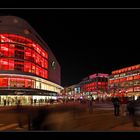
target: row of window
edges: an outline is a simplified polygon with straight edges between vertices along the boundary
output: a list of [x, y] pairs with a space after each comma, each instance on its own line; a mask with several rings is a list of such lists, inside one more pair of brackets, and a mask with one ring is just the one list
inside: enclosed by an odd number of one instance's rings
[[[134, 87], [130, 88], [126, 88], [125, 91], [127, 91], [127, 93], [131, 92], [135, 92], [140, 91], [140, 87], [138, 86], [139, 87], [136, 87], [132, 88]], [[118, 93], [118, 91], [109, 90], [111, 91], [109, 92], [111, 92], [114, 93], [112, 92]]]
[[128, 71], [128, 72], [114, 75], [110, 75], [109, 78], [109, 79], [116, 78], [123, 78], [125, 76], [129, 77], [130, 76], [135, 75], [139, 75], [140, 71], [140, 69], [139, 69], [132, 71]]
[[140, 80], [136, 80], [134, 81], [126, 82], [118, 83], [114, 83], [109, 85], [109, 87], [115, 87], [113, 86], [118, 87], [126, 87], [133, 86], [140, 85]]
[[125, 68], [118, 70], [112, 72], [112, 74], [117, 74], [129, 71], [133, 70], [138, 69], [140, 68], [140, 65], [136, 65], [134, 66], [130, 66], [132, 67]]
[[107, 82], [108, 80], [108, 78], [99, 77], [95, 77], [97, 78], [92, 78], [94, 79], [86, 81], [82, 81], [81, 84], [87, 84], [93, 82]]
[[25, 47], [15, 44], [0, 44], [0, 57], [13, 57], [19, 59], [23, 59], [31, 61], [43, 67], [44, 68], [48, 68], [48, 60], [46, 59], [42, 56], [36, 52], [36, 51], [29, 48]]
[[126, 77], [118, 79], [113, 80], [109, 80], [109, 84], [120, 82], [122, 82], [132, 80], [140, 79], [140, 75], [136, 75], [134, 76]]
[[14, 87], [23, 87], [30, 88], [34, 88], [35, 80], [30, 79], [28, 78], [29, 79], [25, 78], [0, 78], [0, 87], [9, 87], [7, 86]]
[[107, 87], [100, 87], [96, 88], [92, 87], [93, 88], [85, 88], [81, 90], [86, 91], [91, 91], [100, 90], [107, 91]]
[[34, 63], [27, 61], [23, 61], [15, 60], [11, 58], [10, 59], [6, 58], [2, 58], [4, 59], [0, 59], [0, 70], [14, 70], [23, 72], [27, 72], [32, 73], [39, 76], [47, 79], [48, 77], [48, 71], [45, 69], [39, 66], [34, 64]]
[[92, 82], [92, 83], [84, 85], [82, 86], [84, 87], [98, 86], [96, 85], [100, 86], [107, 86], [109, 84], [106, 82]]
[[41, 49], [43, 48], [38, 44], [29, 39], [22, 36], [17, 35], [13, 34], [0, 34], [0, 42], [5, 43], [9, 43], [7, 44], [11, 43], [10, 44], [12, 43], [24, 45], [32, 48], [37, 51], [40, 55], [46, 58], [48, 58], [48, 55], [45, 50]]
[[25, 78], [19, 77], [0, 77], [0, 87], [9, 87], [13, 88], [11, 87], [16, 88], [16, 87], [19, 88], [34, 88], [39, 89], [52, 91], [56, 92], [60, 92], [58, 88], [54, 87], [55, 86], [47, 85], [47, 84], [40, 81], [36, 80], [26, 77]]

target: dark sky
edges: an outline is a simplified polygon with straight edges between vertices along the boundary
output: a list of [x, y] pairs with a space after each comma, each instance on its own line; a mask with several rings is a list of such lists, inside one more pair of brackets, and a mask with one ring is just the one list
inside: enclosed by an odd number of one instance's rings
[[65, 10], [61, 9], [62, 10], [52, 9], [54, 10], [47, 9], [41, 10], [29, 10], [25, 9], [17, 10], [10, 10], [6, 9], [4, 10], [0, 9], [0, 15], [14, 15], [23, 18], [28, 21], [31, 25], [39, 34], [49, 46], [53, 52], [61, 66], [61, 76], [62, 86], [66, 86], [80, 82], [80, 80], [89, 75], [97, 72], [104, 73], [109, 73], [113, 70], [137, 64], [139, 64], [139, 60], [140, 32], [140, 10], [96, 10], [94, 9], [90, 10], [86, 9], [80, 10], [69, 9]]

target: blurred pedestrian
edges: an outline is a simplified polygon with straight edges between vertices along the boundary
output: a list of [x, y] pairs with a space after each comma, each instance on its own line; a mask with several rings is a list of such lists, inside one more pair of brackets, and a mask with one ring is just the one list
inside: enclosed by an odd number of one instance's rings
[[32, 129], [35, 130], [44, 130], [44, 126], [46, 115], [46, 109], [45, 108], [41, 108], [41, 110], [40, 108], [37, 114], [37, 116], [32, 119]]
[[127, 97], [122, 97], [120, 101], [121, 109], [121, 114], [122, 116], [126, 116], [126, 109], [127, 101]]
[[10, 103], [9, 98], [7, 102], [7, 103], [9, 107], [9, 101]]
[[115, 97], [116, 98], [112, 98], [112, 102], [114, 106], [114, 114], [115, 116], [119, 116], [120, 114], [120, 102], [119, 98]]
[[89, 109], [89, 113], [92, 113], [93, 111], [93, 98], [92, 95], [89, 99], [89, 105], [88, 103]]
[[21, 129], [23, 126], [23, 125], [22, 122], [23, 124], [22, 120], [22, 116], [23, 110], [22, 106], [20, 102], [20, 100], [18, 100], [16, 108], [17, 116], [18, 124]]
[[36, 105], [36, 103], [37, 99], [34, 99], [34, 105]]
[[6, 106], [6, 99], [4, 99], [4, 106]]
[[133, 126], [138, 127], [140, 126], [138, 123], [140, 116], [140, 96], [136, 101], [132, 101], [134, 102], [134, 113], [132, 117], [133, 125]]
[[27, 111], [28, 124], [28, 130], [32, 130], [32, 120], [33, 114], [33, 110], [29, 107]]
[[133, 116], [134, 114], [134, 110], [135, 112], [134, 107], [134, 101], [129, 99], [129, 101], [127, 103], [127, 108], [129, 115], [129, 116]]

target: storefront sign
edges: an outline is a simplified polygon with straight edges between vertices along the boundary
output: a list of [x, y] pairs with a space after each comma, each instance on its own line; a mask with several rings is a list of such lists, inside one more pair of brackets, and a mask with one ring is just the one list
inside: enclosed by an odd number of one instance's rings
[[98, 73], [98, 76], [101, 77], [108, 77], [109, 75], [108, 74]]
[[90, 75], [89, 78], [91, 79], [96, 78], [97, 74], [92, 74], [94, 75]]

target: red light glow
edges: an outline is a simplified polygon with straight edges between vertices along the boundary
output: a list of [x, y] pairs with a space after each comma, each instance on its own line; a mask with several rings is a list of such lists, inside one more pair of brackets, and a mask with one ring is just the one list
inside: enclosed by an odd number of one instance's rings
[[13, 34], [0, 34], [0, 42], [1, 40], [0, 47], [0, 70], [14, 70], [19, 71], [32, 73], [39, 76], [43, 78], [48, 78], [48, 54], [45, 50], [44, 51], [40, 45], [25, 37]]

